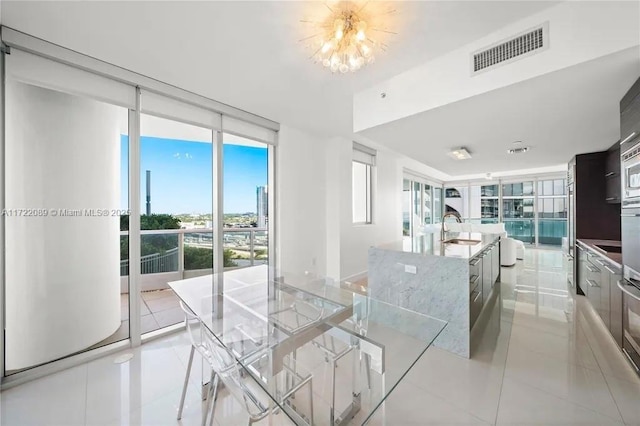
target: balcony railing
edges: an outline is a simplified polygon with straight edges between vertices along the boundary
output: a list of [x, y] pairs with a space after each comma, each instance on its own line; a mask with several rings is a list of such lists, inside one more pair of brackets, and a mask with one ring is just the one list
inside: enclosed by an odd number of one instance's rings
[[[181, 272], [195, 270], [213, 269], [213, 229], [209, 228], [194, 229], [141, 230], [141, 246], [143, 255], [141, 257], [141, 274], [149, 274], [171, 272]], [[266, 228], [223, 228], [224, 269], [233, 269], [253, 266], [268, 263], [268, 236]], [[129, 235], [128, 231], [121, 231], [121, 251], [120, 272], [121, 276], [129, 276], [128, 241]]]
[[[561, 246], [562, 238], [566, 236], [567, 218], [542, 218], [541, 216], [538, 220], [538, 244]], [[536, 231], [534, 218], [505, 218], [504, 221], [506, 231], [509, 237], [520, 240], [526, 243], [535, 243], [535, 233]], [[465, 222], [476, 224], [493, 223], [499, 223], [499, 218], [464, 218]]]

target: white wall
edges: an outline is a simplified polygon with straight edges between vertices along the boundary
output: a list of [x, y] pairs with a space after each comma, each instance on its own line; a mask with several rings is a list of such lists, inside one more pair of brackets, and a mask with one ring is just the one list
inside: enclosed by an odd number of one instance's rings
[[278, 205], [278, 235], [280, 247], [279, 257], [283, 273], [303, 274], [307, 271], [336, 280], [356, 278], [367, 271], [367, 259], [369, 247], [402, 239], [402, 190], [403, 168], [410, 168], [415, 172], [426, 174], [431, 169], [412, 160], [383, 149], [369, 141], [358, 139], [364, 144], [378, 150], [375, 169], [374, 190], [373, 225], [353, 225], [352, 220], [352, 139], [338, 137], [326, 139], [283, 125], [280, 132], [277, 152]]
[[326, 239], [325, 160], [325, 141], [313, 135], [282, 124], [279, 134], [276, 158], [277, 200], [276, 204], [277, 226], [277, 237], [280, 247], [277, 256], [282, 274], [301, 274], [308, 272], [326, 276]]
[[[87, 348], [111, 335], [120, 325], [120, 241], [118, 216], [96, 217], [56, 217], [49, 211], [47, 216], [6, 216], [6, 370], [25, 368], [53, 360]], [[109, 105], [24, 84], [9, 81], [7, 85], [6, 154], [6, 209], [118, 209], [120, 205], [120, 137], [119, 108]]]
[[[639, 33], [640, 27], [638, 2], [614, 1], [570, 1], [561, 3], [518, 21], [463, 47], [399, 74], [368, 89], [354, 95], [354, 131], [359, 131], [503, 87], [636, 46], [640, 43]], [[471, 53], [549, 21], [550, 44], [548, 49], [539, 53], [473, 76], [470, 69]], [[388, 95], [383, 99], [379, 96], [383, 91]]]
[[428, 174], [431, 169], [410, 159], [383, 149], [370, 141], [359, 138], [358, 142], [377, 150], [374, 184], [373, 215], [373, 223], [365, 225], [352, 223], [352, 140], [345, 138], [333, 138], [323, 143], [325, 150], [326, 174], [326, 225], [327, 275], [332, 278], [343, 280], [347, 279], [358, 280], [367, 270], [368, 249], [372, 246], [398, 241], [402, 238], [402, 190], [403, 170], [406, 168], [418, 173]]

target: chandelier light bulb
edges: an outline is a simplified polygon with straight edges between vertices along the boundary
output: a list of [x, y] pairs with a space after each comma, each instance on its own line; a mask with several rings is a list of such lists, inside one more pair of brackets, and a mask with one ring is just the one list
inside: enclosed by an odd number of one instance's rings
[[363, 14], [362, 8], [357, 9], [351, 2], [341, 2], [345, 7], [335, 8], [327, 19], [317, 25], [317, 38], [318, 42], [314, 42], [316, 50], [312, 55], [313, 59], [332, 71], [341, 73], [354, 72], [366, 65], [374, 62], [374, 54], [379, 46], [384, 46], [371, 38], [372, 34], [376, 34], [378, 24], [372, 26], [367, 16]]

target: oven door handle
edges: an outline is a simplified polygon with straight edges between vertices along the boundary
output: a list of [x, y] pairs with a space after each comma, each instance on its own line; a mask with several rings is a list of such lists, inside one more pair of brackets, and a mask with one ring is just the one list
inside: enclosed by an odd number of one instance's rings
[[640, 213], [636, 214], [623, 213], [622, 215], [621, 213], [621, 217], [640, 217]]
[[635, 287], [632, 288], [636, 291], [634, 292], [630, 291], [632, 290], [627, 289], [628, 285], [624, 285], [621, 280], [617, 280], [617, 285], [624, 293], [638, 301], [640, 301], [640, 290], [635, 289]]

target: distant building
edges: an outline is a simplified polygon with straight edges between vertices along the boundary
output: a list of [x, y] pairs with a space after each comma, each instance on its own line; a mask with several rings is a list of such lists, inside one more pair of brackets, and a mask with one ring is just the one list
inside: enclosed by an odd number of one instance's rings
[[259, 186], [256, 190], [256, 198], [257, 206], [256, 204], [257, 218], [257, 227], [262, 228], [266, 228], [267, 224], [268, 216], [268, 205], [267, 186]]

